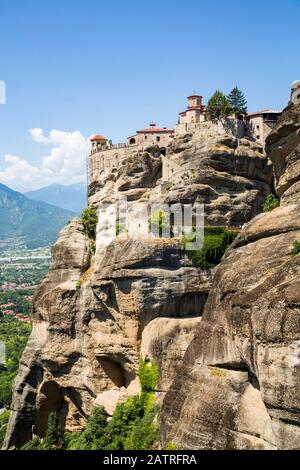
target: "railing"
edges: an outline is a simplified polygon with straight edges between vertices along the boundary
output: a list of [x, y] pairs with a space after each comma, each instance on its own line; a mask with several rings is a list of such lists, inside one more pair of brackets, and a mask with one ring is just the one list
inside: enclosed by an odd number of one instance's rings
[[112, 144], [111, 143], [110, 148], [125, 148], [130, 146], [129, 144], [125, 142], [126, 143], [122, 143]]
[[130, 148], [134, 148], [138, 146], [137, 144], [119, 143], [117, 144], [111, 144], [105, 148], [93, 148], [91, 151], [91, 155], [98, 154], [96, 153], [101, 153], [116, 149]]

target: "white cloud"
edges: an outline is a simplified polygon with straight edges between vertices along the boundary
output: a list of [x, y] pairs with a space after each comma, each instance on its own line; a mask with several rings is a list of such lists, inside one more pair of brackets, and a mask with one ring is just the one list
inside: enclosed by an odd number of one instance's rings
[[8, 154], [4, 156], [5, 162], [9, 164], [5, 170], [0, 172], [0, 179], [4, 184], [11, 185], [12, 183], [16, 183], [20, 186], [26, 186], [31, 184], [35, 179], [39, 177], [39, 169], [30, 165], [26, 160], [23, 160], [19, 157]]
[[41, 158], [41, 163], [37, 166], [33, 166], [27, 161], [18, 156], [6, 155], [4, 160], [8, 165], [0, 174], [0, 179], [3, 183], [20, 190], [34, 189], [54, 183], [69, 184], [86, 181], [86, 160], [89, 153], [90, 145], [89, 139], [85, 137], [78, 131], [70, 132], [66, 132], [53, 129], [47, 137], [41, 128], [37, 128], [28, 130], [34, 142], [48, 147], [47, 152], [43, 151], [44, 155]]
[[48, 139], [43, 135], [43, 130], [40, 128], [35, 128], [33, 129], [29, 129], [29, 132], [35, 142], [42, 143], [48, 143]]

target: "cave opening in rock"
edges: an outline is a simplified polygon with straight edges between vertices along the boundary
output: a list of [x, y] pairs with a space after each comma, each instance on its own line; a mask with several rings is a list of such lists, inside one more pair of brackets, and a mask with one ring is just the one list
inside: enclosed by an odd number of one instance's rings
[[112, 383], [113, 386], [120, 388], [125, 387], [126, 389], [130, 382], [128, 375], [119, 363], [111, 359], [104, 357], [97, 357], [98, 361], [102, 369], [108, 378]]
[[[54, 381], [50, 381], [42, 385], [40, 391], [38, 395], [38, 402], [36, 414], [36, 420], [35, 424], [34, 433], [35, 434], [41, 437], [44, 437], [47, 430], [48, 420], [50, 414], [55, 412], [59, 416], [60, 412], [63, 408], [64, 402], [63, 395], [63, 391], [61, 387]], [[65, 424], [61, 423], [63, 425]]]

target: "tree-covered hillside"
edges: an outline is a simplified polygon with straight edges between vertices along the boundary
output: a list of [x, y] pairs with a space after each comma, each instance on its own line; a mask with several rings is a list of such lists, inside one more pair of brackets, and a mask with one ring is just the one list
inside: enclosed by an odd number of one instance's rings
[[29, 248], [33, 248], [50, 245], [56, 241], [59, 232], [64, 226], [74, 215], [72, 212], [48, 204], [43, 202], [29, 200], [29, 199], [20, 193], [14, 191], [4, 185], [0, 184], [0, 241], [5, 241], [9, 240], [13, 243], [18, 244], [22, 244]]

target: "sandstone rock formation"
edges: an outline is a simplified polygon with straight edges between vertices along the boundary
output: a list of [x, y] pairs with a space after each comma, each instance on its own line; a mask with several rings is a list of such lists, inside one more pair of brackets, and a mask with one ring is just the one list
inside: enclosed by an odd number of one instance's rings
[[256, 217], [241, 233], [215, 272], [212, 281], [213, 286], [200, 324], [184, 358], [184, 364], [165, 398], [161, 421], [164, 441], [174, 441], [180, 447], [186, 449], [300, 449], [300, 439], [300, 256], [291, 256], [293, 243], [300, 240], [299, 168], [300, 150], [300, 106], [290, 106], [285, 111], [280, 121], [268, 139], [267, 150], [274, 165], [277, 192], [282, 198], [282, 206], [270, 213]]
[[92, 182], [89, 186], [89, 203], [97, 206], [101, 202], [114, 202], [118, 195], [126, 196], [129, 202], [136, 201], [143, 199], [146, 200], [149, 193], [156, 185], [162, 174], [162, 170], [161, 153], [159, 149], [155, 148], [148, 148], [145, 152], [137, 151], [133, 149], [131, 155], [122, 162], [122, 166], [118, 169], [112, 170], [111, 174], [107, 176], [103, 176], [99, 175], [99, 179]]
[[[19, 373], [15, 383], [11, 417], [4, 447], [20, 447], [34, 435], [44, 436], [49, 413], [55, 411], [66, 430], [82, 430], [95, 404], [104, 405], [108, 414], [112, 414], [118, 401], [138, 392], [137, 370], [140, 357], [150, 355], [156, 359], [160, 368], [160, 379], [157, 387], [161, 401], [176, 376], [182, 376], [182, 359], [198, 328], [211, 285], [211, 273], [197, 268], [184, 256], [178, 241], [157, 239], [129, 240], [121, 235], [105, 249], [98, 245], [95, 256], [80, 220], [75, 220], [65, 228], [52, 251], [53, 258], [50, 272], [38, 289], [34, 299], [33, 332], [22, 359]], [[123, 162], [123, 166], [106, 177], [93, 182], [89, 189], [89, 203], [97, 207], [102, 202], [114, 202], [119, 194], [127, 195], [130, 204], [139, 201], [178, 202], [194, 204], [198, 197], [203, 198], [209, 214], [206, 222], [214, 224], [239, 225], [247, 221], [258, 212], [263, 198], [269, 193], [272, 170], [260, 148], [249, 141], [238, 142], [230, 136], [213, 138], [206, 142], [196, 137], [186, 136], [176, 140], [166, 151], [168, 159], [177, 159], [184, 172], [191, 171], [188, 178], [170, 185], [170, 190], [160, 194], [162, 182], [162, 153], [154, 148], [139, 152], [135, 152]], [[171, 423], [171, 414], [166, 421]]]
[[267, 149], [269, 154], [272, 159], [276, 181], [277, 194], [281, 197], [281, 204], [284, 206], [291, 204], [300, 204], [300, 163], [299, 159], [300, 137], [300, 119], [299, 106], [291, 105], [286, 110], [281, 125], [277, 126], [267, 142]]
[[246, 139], [238, 140], [230, 135], [214, 136], [204, 139], [201, 135], [190, 134], [174, 140], [167, 150], [166, 158], [171, 166], [175, 163], [181, 169], [170, 174], [170, 183], [162, 195], [163, 202], [169, 204], [176, 203], [189, 204], [198, 201], [205, 205], [206, 225], [217, 225], [242, 226], [260, 212], [262, 204], [270, 192], [270, 186], [272, 182], [272, 168], [263, 152], [261, 145]]
[[[130, 205], [136, 202], [168, 204], [192, 204], [196, 202], [205, 204], [206, 225], [242, 226], [260, 212], [262, 204], [271, 190], [272, 180], [272, 168], [263, 152], [262, 146], [247, 139], [238, 140], [229, 134], [215, 135], [213, 131], [208, 138], [204, 138], [202, 134], [188, 134], [177, 138], [161, 153], [159, 149], [154, 147], [145, 150], [144, 152], [133, 150], [132, 155], [124, 160], [122, 166], [118, 169], [113, 170], [109, 176], [103, 176], [99, 175], [99, 179], [92, 182], [89, 189], [89, 203], [97, 206], [102, 202], [114, 202], [118, 196], [126, 196]], [[169, 167], [173, 169], [168, 171]]]
[[[141, 348], [148, 352], [148, 334], [143, 347], [143, 331], [157, 331], [152, 322], [160, 321], [161, 332], [168, 328], [169, 342], [179, 345], [182, 330], [199, 321], [210, 287], [209, 273], [192, 266], [189, 260], [183, 257], [177, 241], [151, 240], [144, 242], [119, 238], [93, 260], [90, 250], [90, 244], [79, 221], [73, 221], [63, 232], [60, 239], [53, 249], [53, 259], [50, 272], [37, 291], [34, 302], [33, 333], [22, 359], [21, 367], [15, 385], [12, 413], [5, 445], [19, 447], [31, 438], [33, 433], [42, 436], [45, 431], [49, 413], [56, 411], [64, 427], [69, 430], [81, 430], [94, 405], [100, 404], [106, 407], [108, 413], [112, 414], [117, 402], [139, 392], [137, 372]], [[154, 355], [158, 359], [163, 354], [166, 367], [160, 378], [165, 391], [174, 376], [169, 369], [179, 358], [176, 346], [176, 359], [172, 355], [172, 351], [162, 351], [164, 343], [156, 344]], [[182, 346], [182, 356], [186, 348], [186, 342]], [[185, 326], [179, 326], [183, 316]], [[81, 278], [81, 288], [77, 286]]]

